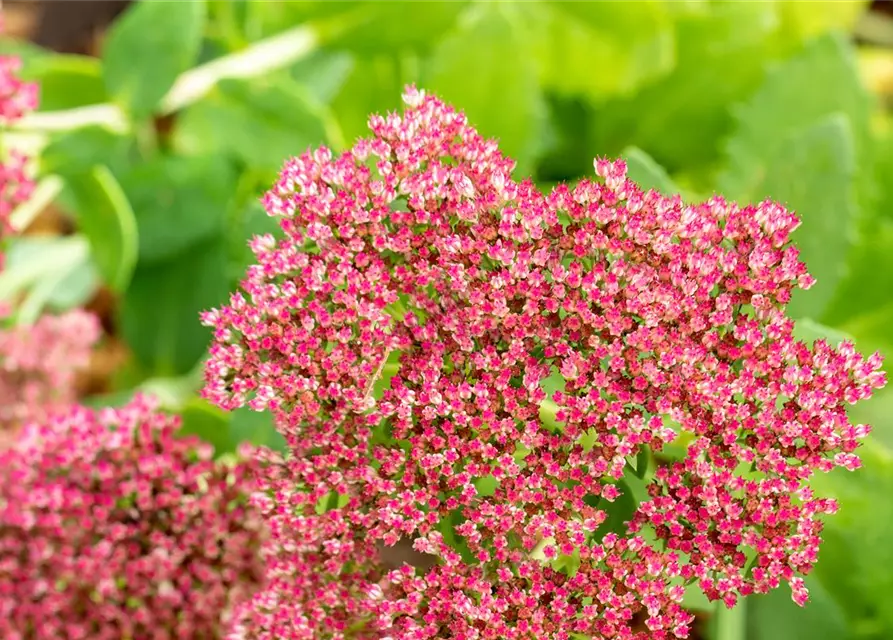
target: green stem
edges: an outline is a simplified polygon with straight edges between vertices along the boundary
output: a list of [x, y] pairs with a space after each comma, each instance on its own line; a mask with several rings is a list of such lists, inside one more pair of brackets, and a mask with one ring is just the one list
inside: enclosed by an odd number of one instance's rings
[[555, 430], [560, 429], [557, 417], [557, 413], [559, 409], [558, 405], [550, 400], [545, 400], [540, 404], [539, 411], [539, 417], [543, 424], [549, 428]]
[[30, 198], [21, 204], [11, 213], [10, 222], [15, 231], [21, 232], [27, 229], [33, 222], [61, 192], [63, 187], [63, 181], [59, 176], [49, 175], [40, 181], [32, 193]]
[[288, 66], [315, 50], [320, 44], [319, 34], [313, 26], [303, 25], [261, 41], [241, 51], [222, 57], [190, 70], [179, 76], [166, 96], [162, 99], [159, 110], [162, 115], [173, 113], [197, 101], [209, 92], [220, 80], [255, 77]]
[[23, 131], [42, 131], [46, 132], [67, 131], [92, 126], [102, 126], [119, 133], [125, 133], [129, 131], [129, 122], [120, 108], [113, 104], [97, 104], [60, 111], [41, 112], [29, 114], [11, 125], [11, 129]]
[[730, 609], [720, 603], [715, 607], [712, 623], [712, 640], [746, 640], [747, 633], [746, 626], [746, 599], [740, 597], [738, 602], [734, 608]]
[[[168, 115], [184, 108], [200, 100], [222, 80], [257, 77], [288, 66], [309, 54], [320, 46], [322, 39], [321, 34], [336, 33], [337, 29], [329, 25], [316, 25], [306, 24], [258, 42], [241, 51], [227, 55], [187, 71], [177, 78], [169, 91], [162, 99], [158, 109], [158, 115]], [[118, 105], [106, 103], [64, 110], [29, 114], [13, 125], [14, 130], [27, 131], [67, 131], [94, 125], [102, 126], [117, 132], [126, 133], [130, 130], [130, 124], [126, 115]]]

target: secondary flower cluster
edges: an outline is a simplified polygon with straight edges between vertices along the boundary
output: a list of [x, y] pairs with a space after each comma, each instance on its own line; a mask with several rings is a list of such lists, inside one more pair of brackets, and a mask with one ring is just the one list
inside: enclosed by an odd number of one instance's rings
[[254, 510], [247, 505], [245, 465], [228, 467], [211, 462], [208, 447], [194, 439], [176, 438], [177, 420], [154, 411], [151, 402], [139, 397], [125, 408], [94, 410], [78, 407], [27, 427], [13, 448], [0, 454], [0, 636], [8, 640], [25, 639], [217, 638], [231, 606], [250, 593], [264, 577], [258, 554], [264, 530]]
[[[0, 329], [0, 449], [6, 445], [26, 420], [46, 418], [49, 413], [74, 403], [74, 373], [88, 364], [91, 349], [100, 336], [100, 327], [97, 319], [90, 314], [77, 310], [58, 316], [43, 316], [34, 325]], [[18, 75], [21, 64], [20, 58], [0, 55], [0, 127], [7, 125], [35, 108], [37, 104], [38, 88], [36, 84], [23, 82]], [[0, 162], [0, 239], [10, 232], [9, 215], [15, 207], [29, 197], [34, 185], [24, 172], [25, 157], [13, 153]], [[1, 301], [0, 320], [9, 314], [8, 303]], [[2, 270], [4, 254], [0, 250], [0, 270]]]
[[[5, 127], [37, 107], [38, 88], [36, 84], [22, 81], [18, 75], [22, 62], [17, 56], [0, 56], [0, 128]], [[4, 149], [0, 148], [5, 155], [0, 158], [0, 235], [9, 230], [9, 216], [14, 208], [29, 197], [35, 185], [24, 169], [28, 158], [17, 152], [8, 152]]]
[[81, 310], [74, 310], [58, 316], [46, 315], [38, 319], [34, 325], [0, 329], [0, 432], [12, 432], [29, 420], [44, 420], [51, 414], [75, 403], [74, 375], [76, 371], [88, 365], [92, 348], [101, 335], [101, 329], [98, 320], [94, 315]]
[[[232, 607], [252, 593], [264, 579], [264, 569], [259, 553], [267, 530], [247, 501], [252, 485], [244, 463], [228, 467], [211, 462], [208, 447], [193, 439], [177, 438], [178, 421], [155, 412], [147, 400], [139, 398], [123, 409], [95, 411], [75, 405], [74, 372], [86, 365], [101, 330], [96, 316], [77, 309], [59, 316], [43, 316], [32, 326], [0, 329], [0, 636], [5, 640], [183, 638], [221, 638]], [[13, 121], [35, 106], [37, 87], [18, 80], [19, 60], [0, 56], [0, 127]], [[25, 158], [11, 153], [0, 161], [0, 239], [11, 230], [9, 216], [13, 209], [30, 195], [33, 185], [24, 172]], [[0, 311], [2, 320], [10, 309]]]
[[[433, 97], [410, 88], [405, 113], [370, 118], [371, 136], [337, 158], [324, 147], [290, 160], [264, 201], [268, 214], [280, 217], [284, 240], [262, 235], [252, 241], [257, 261], [228, 305], [203, 316], [216, 335], [206, 373], [206, 397], [228, 410], [242, 405], [272, 410], [291, 450], [285, 459], [266, 458], [256, 502], [270, 523], [267, 588], [239, 611], [231, 638], [282, 639], [368, 638], [414, 640], [433, 638], [663, 638], [688, 636], [691, 617], [680, 605], [685, 584], [697, 583], [709, 598], [727, 600], [790, 582], [799, 603], [807, 597], [801, 578], [816, 559], [821, 514], [833, 512], [834, 503], [812, 496], [806, 482], [814, 470], [859, 466], [854, 451], [869, 427], [849, 423], [844, 406], [867, 397], [885, 383], [879, 355], [866, 360], [849, 345], [798, 342], [784, 310], [794, 288], [813, 284], [789, 239], [799, 220], [777, 203], [742, 207], [717, 197], [697, 206], [641, 189], [627, 177], [624, 162], [595, 161], [596, 178], [543, 195], [531, 183], [512, 180], [513, 163], [469, 126], [464, 116]], [[631, 469], [640, 451], [660, 452], [667, 442], [690, 441], [684, 460], [657, 468], [628, 523], [614, 521], [618, 496], [632, 491]], [[392, 567], [386, 549], [399, 543], [413, 545], [417, 561]]]

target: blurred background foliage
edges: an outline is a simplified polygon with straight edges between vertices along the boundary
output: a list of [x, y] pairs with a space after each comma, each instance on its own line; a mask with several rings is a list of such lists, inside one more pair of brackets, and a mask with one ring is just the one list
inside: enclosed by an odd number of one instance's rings
[[[84, 47], [56, 46], [63, 54], [11, 36], [1, 40], [0, 49], [23, 56], [25, 76], [42, 84], [41, 110], [4, 135], [4, 145], [37, 153], [40, 184], [35, 197], [14, 219], [27, 233], [13, 245], [0, 279], [0, 298], [19, 301], [17, 321], [28, 324], [42, 311], [86, 305], [102, 314], [107, 335], [86, 393], [96, 404], [122, 401], [137, 389], [150, 390], [223, 454], [244, 440], [281, 447], [267, 415], [241, 411], [226, 415], [197, 397], [208, 334], [197, 322], [198, 312], [223, 302], [253, 258], [245, 242], [254, 234], [279, 230], [257, 202], [286, 157], [323, 143], [341, 151], [364, 133], [368, 114], [398, 109], [403, 85], [414, 82], [464, 109], [473, 123], [518, 161], [517, 176], [530, 176], [543, 187], [592, 173], [592, 156], [624, 156], [641, 184], [697, 200], [717, 193], [746, 202], [775, 198], [800, 213], [804, 223], [795, 236], [818, 285], [792, 300], [791, 311], [804, 337], [855, 338], [861, 350], [893, 351], [893, 131], [886, 97], [893, 82], [893, 26], [885, 5], [856, 2], [712, 2], [696, 0], [574, 3], [520, 2], [145, 1], [107, 4], [126, 9]], [[827, 541], [810, 584], [814, 603], [801, 611], [785, 590], [753, 599], [730, 615], [694, 599], [688, 604], [704, 613], [706, 636], [721, 640], [880, 639], [893, 637], [893, 542], [893, 387], [852, 412], [876, 428], [864, 451], [865, 469], [857, 473], [836, 472], [815, 482], [842, 502], [841, 512], [827, 524]], [[6, 24], [28, 20], [28, 3], [9, 5]], [[32, 40], [47, 42], [49, 27], [42, 23]], [[69, 15], [69, 31], [84, 26]]]

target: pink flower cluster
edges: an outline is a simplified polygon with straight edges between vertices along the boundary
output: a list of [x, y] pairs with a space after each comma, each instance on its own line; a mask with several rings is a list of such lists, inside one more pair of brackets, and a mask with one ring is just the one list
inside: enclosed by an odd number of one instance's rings
[[[409, 88], [405, 113], [370, 118], [371, 136], [337, 158], [324, 147], [290, 160], [264, 201], [268, 214], [280, 217], [285, 239], [259, 236], [252, 242], [257, 261], [228, 305], [203, 316], [215, 331], [204, 396], [226, 409], [242, 406], [272, 410], [291, 450], [286, 458], [267, 457], [256, 502], [273, 530], [266, 552], [269, 586], [239, 610], [231, 639], [471, 639], [686, 638], [692, 617], [680, 606], [685, 585], [697, 584], [709, 598], [727, 601], [789, 582], [801, 604], [807, 596], [801, 578], [816, 560], [822, 514], [834, 512], [833, 502], [813, 496], [806, 483], [813, 471], [858, 467], [855, 450], [869, 427], [850, 424], [844, 408], [885, 384], [879, 355], [864, 359], [851, 346], [798, 342], [784, 310], [794, 288], [813, 284], [789, 239], [799, 220], [775, 202], [743, 207], [717, 197], [697, 206], [641, 189], [627, 177], [624, 162], [595, 161], [596, 178], [543, 195], [531, 183], [512, 180], [513, 163], [468, 125], [465, 116], [431, 96]], [[647, 479], [647, 492], [627, 525], [606, 522], [620, 493], [629, 492], [630, 469], [643, 449], [658, 453], [670, 441], [689, 443], [684, 461], [662, 465]], [[421, 561], [391, 567], [386, 549], [411, 544]]]
[[[13, 56], [0, 56], [0, 128], [5, 127], [37, 107], [38, 88], [36, 84], [23, 82], [18, 75], [21, 65], [21, 59]], [[9, 217], [14, 208], [29, 197], [35, 185], [25, 171], [27, 158], [18, 152], [13, 152], [0, 148], [5, 155], [0, 158], [0, 233], [9, 231]], [[0, 32], [2, 32], [2, 23], [0, 23]]]
[[60, 411], [75, 402], [74, 378], [76, 371], [88, 365], [92, 348], [101, 335], [99, 321], [93, 314], [80, 310], [73, 310], [58, 316], [44, 315], [32, 326], [18, 326], [0, 330], [0, 431], [12, 432], [29, 420], [45, 420], [51, 413]]
[[125, 408], [95, 410], [79, 407], [27, 426], [14, 448], [0, 454], [0, 636], [7, 640], [60, 638], [91, 640], [133, 638], [218, 638], [231, 606], [250, 594], [263, 578], [264, 569], [258, 554], [265, 531], [254, 510], [247, 503], [245, 465], [228, 467], [211, 461], [209, 447], [193, 439], [177, 437], [178, 420], [155, 412], [151, 403], [139, 397]]

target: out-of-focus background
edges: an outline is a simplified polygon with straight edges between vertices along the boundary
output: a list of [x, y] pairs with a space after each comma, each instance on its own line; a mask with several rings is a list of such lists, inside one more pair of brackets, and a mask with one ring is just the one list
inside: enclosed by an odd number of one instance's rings
[[[861, 350], [893, 352], [893, 4], [857, 2], [713, 2], [693, 0], [555, 3], [541, 2], [329, 2], [194, 1], [7, 2], [0, 51], [22, 55], [25, 77], [41, 83], [41, 109], [4, 135], [4, 145], [36, 154], [39, 185], [34, 201], [17, 214], [28, 232], [11, 246], [0, 282], [0, 298], [15, 298], [23, 323], [40, 313], [84, 306], [102, 315], [105, 336], [80, 389], [87, 402], [117, 403], [139, 389], [152, 391], [223, 454], [243, 440], [278, 445], [267, 416], [243, 411], [225, 415], [198, 398], [201, 359], [209, 336], [197, 321], [198, 312], [224, 301], [251, 260], [246, 238], [278, 229], [257, 202], [286, 157], [323, 143], [339, 151], [363, 134], [368, 113], [398, 109], [402, 87], [412, 81], [452, 102], [518, 161], [517, 175], [531, 177], [543, 187], [592, 173], [593, 155], [624, 156], [640, 183], [696, 201], [717, 192], [741, 201], [780, 200], [803, 217], [797, 240], [818, 285], [793, 300], [790, 310], [805, 337], [855, 338]], [[818, 489], [841, 500], [841, 510], [827, 525], [821, 558], [809, 582], [813, 603], [801, 611], [786, 589], [750, 600], [736, 613], [747, 621], [727, 625], [705, 601], [688, 601], [700, 613], [698, 635], [716, 640], [893, 639], [893, 472], [893, 392], [892, 387], [853, 411], [855, 419], [872, 423], [876, 432], [863, 450], [864, 470], [816, 478]]]

